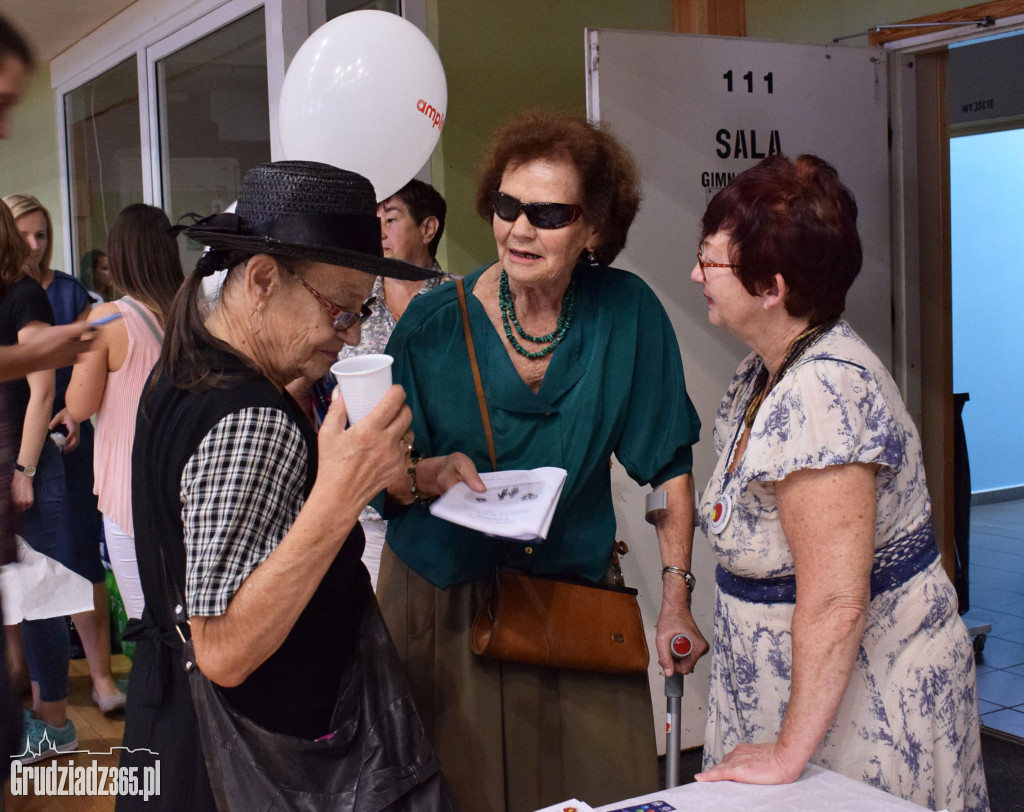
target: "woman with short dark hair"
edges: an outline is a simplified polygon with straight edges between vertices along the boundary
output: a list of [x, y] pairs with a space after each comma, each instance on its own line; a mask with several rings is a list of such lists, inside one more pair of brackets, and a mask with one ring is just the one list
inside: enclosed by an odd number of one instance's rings
[[919, 437], [896, 386], [883, 364], [841, 317], [847, 293], [862, 265], [855, 200], [828, 163], [808, 154], [792, 160], [778, 154], [740, 174], [707, 206], [692, 281], [702, 286], [712, 324], [725, 328], [751, 348], [729, 387], [715, 420], [715, 447], [720, 456], [699, 506], [699, 518], [718, 561], [714, 649], [702, 779], [772, 784], [795, 781], [809, 761], [933, 809], [988, 810], [981, 755], [972, 646], [936, 547]]
[[[536, 809], [575, 795], [595, 805], [655, 790], [658, 776], [647, 673], [614, 674], [489, 659], [470, 653], [470, 630], [498, 564], [538, 575], [568, 576], [605, 584], [615, 582], [615, 523], [609, 463], [613, 454], [635, 480], [666, 492], [668, 507], [657, 528], [665, 574], [657, 636], [658, 660], [665, 669], [688, 672], [707, 646], [690, 616], [690, 551], [693, 530], [692, 445], [698, 440], [699, 422], [687, 394], [675, 333], [659, 300], [638, 276], [609, 266], [622, 248], [639, 203], [639, 179], [631, 156], [606, 132], [573, 115], [539, 114], [516, 117], [498, 131], [483, 163], [477, 198], [479, 213], [492, 224], [499, 260], [465, 278], [468, 319], [477, 352], [499, 471], [558, 465], [569, 472], [546, 539], [536, 544], [508, 543], [432, 517], [425, 503], [461, 480], [482, 489], [477, 470], [491, 467], [468, 355], [456, 285], [446, 285], [413, 301], [389, 343], [396, 378], [408, 391], [420, 461], [388, 494], [406, 506], [390, 524], [377, 593], [449, 779], [464, 809]], [[668, 645], [676, 632], [691, 636], [693, 653], [674, 667]]]

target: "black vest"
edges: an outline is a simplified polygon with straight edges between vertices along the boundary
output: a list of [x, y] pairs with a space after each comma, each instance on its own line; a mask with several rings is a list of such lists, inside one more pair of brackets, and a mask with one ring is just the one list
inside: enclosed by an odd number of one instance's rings
[[[176, 642], [160, 557], [160, 549], [180, 593], [185, 595], [185, 557], [180, 495], [181, 472], [205, 436], [224, 416], [246, 408], [265, 407], [277, 409], [288, 415], [300, 430], [306, 445], [307, 469], [304, 495], [308, 497], [317, 472], [316, 433], [293, 399], [247, 368], [236, 356], [210, 349], [220, 367], [243, 378], [225, 389], [179, 390], [164, 375], [146, 387], [140, 406], [132, 457], [133, 508], [138, 565], [146, 602], [147, 623], [158, 625], [164, 642]], [[220, 689], [235, 708], [269, 730], [312, 739], [328, 733], [341, 672], [352, 650], [366, 605], [372, 594], [369, 576], [360, 560], [365, 542], [358, 521], [282, 646], [237, 688]], [[180, 668], [177, 652], [171, 658], [172, 668]], [[264, 475], [276, 476], [275, 466], [271, 463]]]

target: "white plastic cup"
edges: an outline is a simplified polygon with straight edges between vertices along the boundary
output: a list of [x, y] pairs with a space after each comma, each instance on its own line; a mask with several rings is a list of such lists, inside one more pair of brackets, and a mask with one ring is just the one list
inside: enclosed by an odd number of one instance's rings
[[369, 354], [346, 358], [338, 361], [331, 366], [331, 371], [337, 381], [345, 404], [350, 425], [354, 425], [371, 411], [391, 387], [393, 357], [385, 354]]

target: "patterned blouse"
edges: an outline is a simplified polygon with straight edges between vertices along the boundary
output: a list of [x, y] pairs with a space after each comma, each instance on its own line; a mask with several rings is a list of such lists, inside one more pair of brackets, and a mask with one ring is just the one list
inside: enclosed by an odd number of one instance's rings
[[[717, 763], [740, 742], [768, 742], [778, 738], [790, 698], [793, 658], [791, 626], [799, 591], [787, 597], [789, 578], [797, 586], [794, 561], [779, 515], [775, 486], [795, 471], [858, 463], [877, 466], [872, 596], [859, 650], [844, 694], [832, 724], [810, 761], [923, 806], [955, 812], [986, 812], [989, 807], [981, 758], [974, 660], [970, 639], [958, 614], [955, 591], [941, 566], [930, 525], [931, 513], [919, 436], [894, 381], [882, 363], [845, 321], [841, 321], [808, 350], [767, 395], [750, 430], [749, 441], [731, 473], [729, 469], [761, 360], [752, 353], [740, 366], [716, 416], [714, 439], [718, 460], [698, 509], [700, 521], [718, 563], [710, 690], [704, 750], [705, 769]], [[820, 550], [829, 550], [832, 540], [823, 536]]]
[[[384, 353], [388, 342], [397, 322], [386, 302], [382, 277], [377, 277], [371, 295], [376, 297], [376, 303], [373, 308], [373, 313], [362, 326], [362, 335], [360, 344], [355, 346], [346, 345], [339, 354], [339, 360], [360, 355]], [[420, 296], [447, 282], [454, 281], [455, 276], [447, 273], [441, 276], [426, 280], [415, 296]], [[436, 260], [432, 269], [437, 272], [442, 272]], [[334, 385], [333, 378], [331, 378], [331, 389]]]

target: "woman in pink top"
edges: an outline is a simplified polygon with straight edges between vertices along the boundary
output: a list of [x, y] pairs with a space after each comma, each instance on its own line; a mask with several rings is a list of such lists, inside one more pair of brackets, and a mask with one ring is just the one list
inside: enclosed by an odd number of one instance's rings
[[95, 485], [110, 560], [129, 618], [141, 617], [144, 601], [136, 563], [131, 501], [131, 453], [135, 430], [136, 413], [143, 388], [160, 353], [165, 317], [183, 277], [176, 241], [168, 234], [171, 224], [162, 209], [136, 203], [124, 209], [114, 220], [107, 240], [110, 269], [117, 288], [126, 294], [121, 300], [96, 306], [90, 316], [94, 322], [111, 315], [123, 317], [99, 333], [92, 352], [81, 356], [75, 366], [67, 395], [67, 405], [74, 419], [81, 421], [97, 414], [94, 463]]

